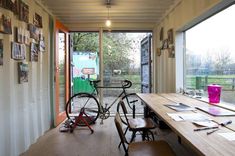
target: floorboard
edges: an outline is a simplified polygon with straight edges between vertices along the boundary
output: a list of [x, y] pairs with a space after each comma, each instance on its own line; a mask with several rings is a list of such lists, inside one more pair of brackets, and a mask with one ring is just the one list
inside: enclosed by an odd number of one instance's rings
[[[73, 133], [65, 132], [59, 132], [59, 126], [47, 132], [37, 140], [37, 142], [31, 145], [29, 149], [25, 152], [20, 155], [23, 156], [94, 156], [124, 156], [124, 152], [122, 148], [118, 149], [117, 147], [119, 143], [119, 137], [114, 123], [114, 119], [115, 118], [111, 117], [106, 120], [104, 120], [104, 124], [101, 126], [99, 121], [91, 127], [94, 129], [94, 133], [92, 135], [87, 127], [77, 127]], [[171, 146], [178, 156], [192, 156], [197, 155], [193, 151], [188, 148], [185, 143], [179, 144], [177, 140], [177, 136], [169, 130], [161, 130], [157, 128], [153, 131], [156, 134], [155, 139], [163, 139], [167, 141]], [[140, 141], [142, 137], [138, 136], [135, 141]], [[129, 132], [127, 138], [130, 138], [130, 134]]]

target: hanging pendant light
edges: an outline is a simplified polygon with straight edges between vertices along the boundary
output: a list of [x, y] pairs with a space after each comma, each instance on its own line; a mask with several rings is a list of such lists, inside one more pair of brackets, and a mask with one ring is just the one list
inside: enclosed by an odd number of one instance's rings
[[109, 15], [109, 8], [111, 8], [111, 4], [109, 3], [108, 2], [106, 6], [108, 10], [108, 15], [106, 20], [105, 23], [105, 24], [107, 27], [111, 27], [112, 22], [111, 21]]

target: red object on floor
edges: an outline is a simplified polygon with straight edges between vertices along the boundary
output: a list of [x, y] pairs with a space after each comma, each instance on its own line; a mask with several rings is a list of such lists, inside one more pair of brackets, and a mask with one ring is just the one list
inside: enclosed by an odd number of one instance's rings
[[[78, 123], [82, 121], [84, 124], [85, 122], [85, 124], [91, 131], [92, 134], [94, 131], [90, 126], [86, 119], [89, 119], [91, 121], [92, 121], [90, 117], [86, 114], [84, 109], [83, 107], [80, 111], [79, 115], [76, 117], [75, 118], [75, 122], [73, 126], [71, 127], [70, 132], [74, 132], [72, 131], [76, 128], [77, 124]], [[85, 117], [87, 118], [85, 119], [83, 115], [87, 116]]]

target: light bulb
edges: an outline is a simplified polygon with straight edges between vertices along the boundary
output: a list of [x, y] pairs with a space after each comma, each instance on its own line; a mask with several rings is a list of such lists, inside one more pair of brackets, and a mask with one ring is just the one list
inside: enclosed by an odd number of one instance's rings
[[106, 24], [107, 27], [110, 27], [111, 25], [111, 20], [107, 19], [105, 24]]

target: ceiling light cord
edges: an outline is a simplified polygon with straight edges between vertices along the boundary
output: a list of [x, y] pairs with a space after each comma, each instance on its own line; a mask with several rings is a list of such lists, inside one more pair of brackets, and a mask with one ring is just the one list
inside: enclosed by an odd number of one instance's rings
[[106, 7], [108, 10], [108, 16], [105, 22], [105, 24], [107, 27], [111, 27], [111, 22], [109, 12], [110, 7], [111, 9], [111, 5], [109, 1], [107, 1], [107, 3]]

